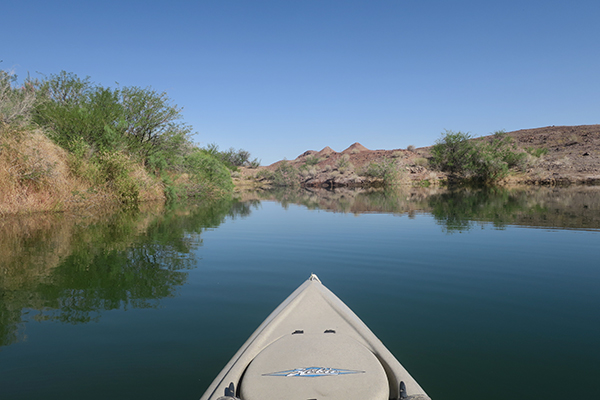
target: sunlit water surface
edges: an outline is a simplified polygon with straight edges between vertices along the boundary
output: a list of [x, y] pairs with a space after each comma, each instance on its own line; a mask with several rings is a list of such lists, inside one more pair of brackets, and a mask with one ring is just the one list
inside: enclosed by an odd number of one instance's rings
[[26, 217], [1, 221], [0, 247], [0, 399], [197, 399], [239, 347], [272, 310], [314, 272], [322, 282], [355, 311], [434, 399], [529, 399], [600, 398], [600, 230], [600, 202], [597, 190], [479, 191], [444, 192], [415, 189], [398, 193], [306, 192], [262, 194], [216, 204], [145, 208], [139, 211], [95, 216]]

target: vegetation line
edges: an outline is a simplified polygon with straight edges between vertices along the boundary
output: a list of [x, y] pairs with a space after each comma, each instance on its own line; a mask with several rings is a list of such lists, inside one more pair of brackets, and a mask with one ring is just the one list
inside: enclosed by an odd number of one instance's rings
[[128, 207], [135, 207], [140, 201], [194, 196], [216, 198], [229, 195], [233, 188], [231, 173], [244, 164], [253, 167], [260, 165], [258, 160], [250, 161], [250, 154], [243, 150], [220, 151], [215, 144], [202, 149], [191, 141], [192, 127], [182, 122], [181, 108], [173, 103], [166, 93], [157, 91], [149, 87], [104, 87], [65, 71], [39, 79], [26, 78], [20, 85], [15, 74], [0, 69], [0, 215], [11, 213], [45, 211], [62, 211], [78, 207], [98, 206], [118, 203]]

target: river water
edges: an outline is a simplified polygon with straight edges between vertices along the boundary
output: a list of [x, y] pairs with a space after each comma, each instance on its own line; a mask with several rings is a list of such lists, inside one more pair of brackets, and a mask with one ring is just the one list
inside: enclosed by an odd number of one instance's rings
[[248, 194], [214, 204], [143, 205], [140, 210], [53, 216], [43, 215], [0, 219], [0, 399], [197, 399], [240, 346], [269, 313], [313, 272], [370, 327], [433, 399], [529, 399], [600, 398], [600, 188], [456, 190], [410, 188], [397, 191], [286, 191]]

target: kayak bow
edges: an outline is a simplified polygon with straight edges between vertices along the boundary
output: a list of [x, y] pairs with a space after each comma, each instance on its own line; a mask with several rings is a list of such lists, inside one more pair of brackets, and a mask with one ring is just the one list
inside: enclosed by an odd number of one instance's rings
[[358, 317], [337, 297], [322, 284], [316, 275], [312, 274], [309, 279], [299, 287], [267, 317], [220, 373], [202, 396], [201, 400], [278, 400], [289, 399], [306, 400], [343, 399], [378, 400], [401, 399], [430, 400], [425, 392], [384, 345]]

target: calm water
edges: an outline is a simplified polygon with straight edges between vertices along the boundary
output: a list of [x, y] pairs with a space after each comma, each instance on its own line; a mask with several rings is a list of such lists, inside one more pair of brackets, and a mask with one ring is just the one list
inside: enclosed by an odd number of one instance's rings
[[44, 216], [0, 220], [0, 399], [197, 399], [239, 347], [269, 313], [313, 272], [355, 311], [412, 374], [433, 399], [529, 399], [600, 398], [600, 192], [598, 188], [540, 189], [533, 191], [445, 191], [418, 189], [400, 192], [283, 192], [243, 196], [244, 200], [222, 202], [218, 204], [163, 207], [147, 205], [137, 212], [54, 217]]

